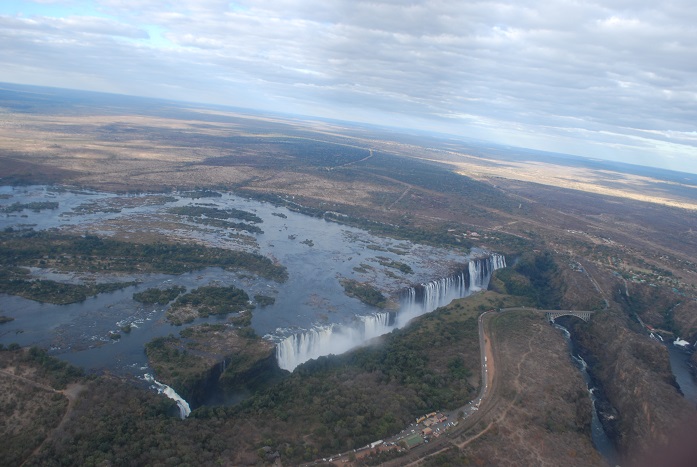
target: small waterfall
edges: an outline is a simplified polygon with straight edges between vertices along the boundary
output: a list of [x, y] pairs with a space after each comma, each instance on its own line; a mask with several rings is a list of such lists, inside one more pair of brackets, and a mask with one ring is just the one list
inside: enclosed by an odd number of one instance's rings
[[183, 419], [187, 418], [191, 412], [190, 406], [182, 397], [177, 394], [175, 390], [168, 386], [155, 380], [153, 376], [149, 374], [145, 374], [144, 377], [145, 380], [153, 384], [159, 393], [163, 393], [169, 398], [176, 402], [180, 412], [180, 418]]
[[493, 253], [491, 256], [470, 261], [461, 271], [446, 277], [405, 289], [401, 296], [401, 305], [398, 313], [380, 312], [365, 316], [358, 317], [354, 323], [346, 325], [336, 324], [321, 326], [292, 335], [277, 344], [276, 355], [279, 367], [292, 372], [298, 365], [312, 359], [331, 354], [340, 354], [352, 349], [375, 337], [386, 334], [405, 325], [412, 319], [446, 305], [455, 299], [464, 297], [487, 287], [493, 270], [505, 267], [505, 256]]

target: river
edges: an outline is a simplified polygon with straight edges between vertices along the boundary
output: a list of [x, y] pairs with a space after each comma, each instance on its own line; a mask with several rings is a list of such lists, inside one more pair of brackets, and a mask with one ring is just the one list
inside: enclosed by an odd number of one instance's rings
[[[275, 304], [255, 308], [251, 325], [259, 335], [276, 342], [309, 330], [335, 325], [349, 325], [366, 316], [373, 316], [379, 311], [345, 295], [339, 279], [346, 278], [369, 283], [395, 298], [408, 286], [448, 276], [456, 269], [466, 267], [471, 258], [490, 255], [484, 250], [474, 250], [469, 254], [455, 248], [439, 248], [378, 237], [366, 231], [298, 213], [288, 209], [222, 192], [219, 196], [194, 199], [184, 193], [118, 195], [109, 193], [44, 186], [12, 187], [3, 185], [0, 189], [0, 209], [16, 204], [55, 202], [58, 208], [35, 211], [29, 208], [0, 214], [0, 229], [55, 229], [76, 234], [90, 233], [126, 240], [166, 239], [181, 241], [194, 241], [210, 246], [255, 252], [276, 260], [288, 269], [289, 280], [280, 283], [254, 276], [245, 271], [227, 271], [217, 268], [208, 268], [179, 275], [64, 273], [38, 268], [31, 268], [31, 277], [73, 283], [139, 280], [139, 285], [89, 298], [83, 302], [67, 305], [43, 304], [18, 297], [0, 294], [0, 313], [15, 319], [0, 326], [0, 344], [41, 345], [52, 354], [88, 369], [141, 375], [148, 371], [143, 345], [156, 337], [176, 334], [183, 328], [170, 325], [164, 318], [166, 307], [142, 305], [132, 299], [133, 293], [152, 287], [184, 286], [188, 290], [207, 285], [234, 285], [245, 290], [250, 297], [257, 294], [275, 297]], [[187, 206], [244, 210], [260, 217], [262, 233], [249, 234], [196, 223], [185, 216], [175, 214], [169, 209]], [[394, 267], [395, 263], [407, 264], [413, 272], [406, 272]], [[194, 322], [226, 320], [219, 316]], [[120, 333], [120, 339], [110, 339], [110, 333]], [[120, 332], [121, 328], [130, 325], [130, 333]]]
[[691, 355], [691, 351], [683, 347], [675, 345], [671, 342], [664, 342], [667, 348], [669, 353], [671, 368], [677, 382], [685, 398], [695, 407], [697, 407], [697, 384], [691, 374], [689, 361]]
[[592, 404], [592, 412], [591, 431], [593, 444], [597, 451], [602, 455], [609, 465], [616, 465], [619, 457], [614, 445], [608, 436], [598, 416], [598, 410], [596, 406], [597, 399], [594, 393], [597, 389], [593, 385], [591, 378], [587, 370], [587, 364], [580, 355], [578, 355], [574, 348], [569, 331], [565, 327], [555, 323], [554, 326], [562, 332], [565, 338], [570, 354], [575, 365], [579, 370], [584, 380], [588, 390]]

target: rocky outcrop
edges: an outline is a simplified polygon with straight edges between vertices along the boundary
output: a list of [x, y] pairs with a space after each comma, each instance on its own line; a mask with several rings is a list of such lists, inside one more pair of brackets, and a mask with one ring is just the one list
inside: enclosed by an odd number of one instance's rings
[[276, 362], [273, 343], [256, 337], [246, 330], [226, 325], [205, 325], [189, 327], [180, 333], [182, 337], [176, 338], [172, 336], [155, 339], [146, 346], [146, 351], [150, 365], [155, 371], [157, 379], [173, 388], [194, 408], [207, 403], [226, 404], [239, 400], [241, 394], [246, 394], [268, 382], [276, 380], [281, 373]]
[[613, 436], [617, 446], [624, 455], [635, 460], [649, 450], [654, 450], [666, 445], [674, 433], [686, 424], [694, 423], [696, 412], [682, 396], [671, 371], [668, 354], [664, 346], [644, 335], [632, 331], [628, 320], [620, 313], [608, 311], [595, 314], [588, 324], [576, 323], [572, 331], [579, 349], [589, 368], [589, 372], [602, 388], [608, 402], [617, 413], [617, 422], [609, 426], [608, 434]]

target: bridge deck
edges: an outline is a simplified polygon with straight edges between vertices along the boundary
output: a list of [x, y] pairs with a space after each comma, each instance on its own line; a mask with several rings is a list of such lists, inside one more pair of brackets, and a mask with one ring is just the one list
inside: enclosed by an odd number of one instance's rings
[[545, 313], [545, 315], [551, 322], [562, 316], [574, 316], [579, 318], [587, 322], [590, 318], [596, 311], [588, 310], [545, 310], [533, 308], [519, 307], [511, 308], [501, 309], [501, 311], [511, 311], [522, 310], [535, 312], [540, 313]]

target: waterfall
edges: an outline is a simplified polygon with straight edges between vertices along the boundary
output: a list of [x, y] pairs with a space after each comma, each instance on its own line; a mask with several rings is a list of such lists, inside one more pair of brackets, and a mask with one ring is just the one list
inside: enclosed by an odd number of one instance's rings
[[279, 367], [292, 372], [298, 365], [312, 359], [331, 354], [340, 354], [352, 349], [371, 339], [388, 333], [405, 325], [412, 319], [446, 305], [455, 299], [464, 297], [487, 287], [493, 270], [505, 267], [505, 257], [498, 254], [492, 254], [488, 257], [471, 260], [461, 271], [449, 276], [405, 289], [401, 295], [401, 305], [398, 313], [378, 312], [370, 315], [357, 317], [355, 323], [345, 324], [333, 324], [320, 326], [289, 336], [276, 345], [276, 356]]
[[189, 404], [182, 397], [177, 394], [175, 390], [168, 386], [155, 380], [153, 376], [149, 374], [145, 374], [144, 377], [145, 380], [153, 384], [159, 393], [163, 393], [169, 398], [176, 402], [180, 412], [180, 418], [185, 419], [191, 412]]
[[291, 371], [300, 364], [312, 359], [331, 354], [340, 354], [352, 349], [361, 343], [389, 332], [395, 327], [395, 313], [385, 312], [380, 312], [370, 315], [357, 317], [356, 322], [348, 325], [332, 324], [318, 327], [292, 335], [277, 344], [276, 349], [277, 360], [280, 368]]

